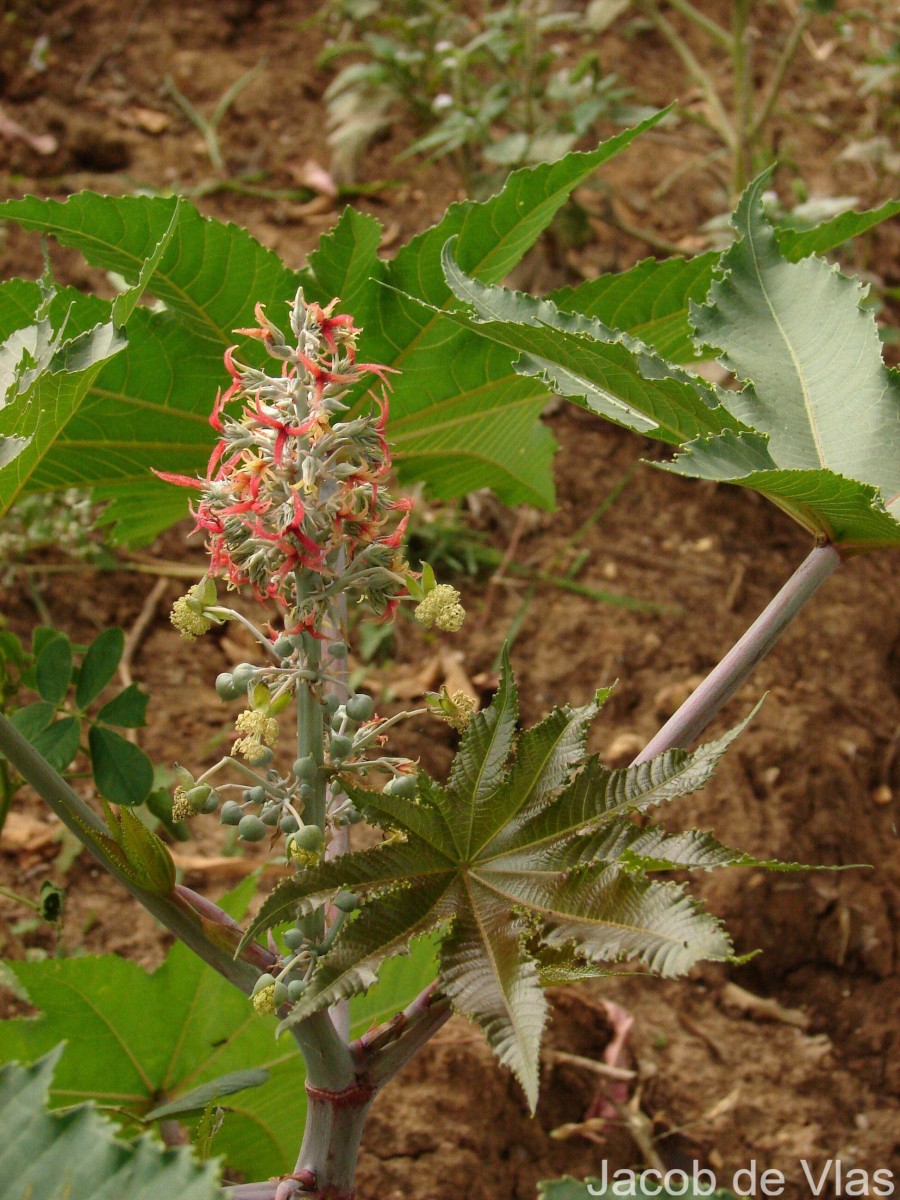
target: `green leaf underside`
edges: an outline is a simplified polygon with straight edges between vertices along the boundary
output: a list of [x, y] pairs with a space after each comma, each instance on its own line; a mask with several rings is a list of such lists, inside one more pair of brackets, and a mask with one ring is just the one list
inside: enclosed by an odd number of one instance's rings
[[672, 366], [643, 343], [592, 318], [563, 312], [550, 302], [495, 286], [485, 286], [462, 272], [455, 258], [455, 246], [448, 242], [443, 257], [444, 270], [455, 295], [474, 310], [474, 317], [455, 311], [450, 319], [520, 353], [514, 367], [524, 375], [540, 377], [549, 388], [632, 430], [678, 446], [708, 431], [739, 430], [742, 426], [722, 406], [723, 393], [687, 371]]
[[226, 1097], [253, 1087], [260, 1087], [269, 1081], [269, 1071], [264, 1068], [249, 1068], [230, 1072], [193, 1089], [179, 1098], [156, 1108], [146, 1115], [146, 1120], [157, 1120], [204, 1110], [209, 1105]]
[[[828, 472], [828, 478], [818, 488], [810, 478], [780, 481], [764, 470], [764, 483], [787, 512], [797, 507], [797, 519], [819, 533], [850, 545], [867, 545], [878, 525], [879, 540], [900, 542], [900, 521], [884, 516], [884, 505], [900, 519], [900, 375], [884, 365], [873, 313], [861, 307], [866, 290], [820, 259], [810, 258], [795, 264], [786, 261], [763, 214], [761, 194], [768, 177], [766, 173], [748, 187], [733, 218], [739, 240], [721, 257], [721, 276], [714, 281], [706, 304], [691, 312], [699, 341], [715, 346], [744, 387], [729, 395], [728, 404], [735, 417], [767, 439], [766, 449], [772, 466], [787, 472]], [[733, 454], [742, 439], [726, 438], [720, 447], [698, 446], [707, 471], [714, 451], [726, 460], [732, 455], [731, 479], [746, 482], [745, 453]], [[816, 497], [824, 487], [833, 511], [817, 513]], [[686, 463], [676, 458], [673, 469], [691, 472], [694, 448], [688, 447]], [[835, 537], [833, 509], [838, 508], [842, 537]], [[873, 495], [872, 488], [881, 490], [881, 502]]]
[[[761, 194], [767, 174], [747, 188], [733, 220], [739, 239], [715, 262], [644, 264], [591, 292], [560, 293], [558, 305], [478, 282], [461, 269], [451, 242], [444, 248], [444, 270], [450, 287], [475, 315], [460, 312], [452, 318], [490, 340], [521, 352], [514, 368], [617, 423], [680, 448], [683, 452], [663, 468], [680, 474], [735, 483], [759, 490], [814, 535], [856, 551], [900, 542], [900, 374], [885, 367], [873, 314], [861, 307], [865, 290], [821, 259], [808, 256], [842, 234], [891, 214], [890, 206], [802, 234], [780, 235], [791, 257], [786, 257], [762, 212]], [[744, 386], [739, 392], [717, 389], [669, 362], [639, 339], [647, 335], [670, 355], [681, 353], [673, 340], [684, 339], [682, 317], [688, 303], [699, 346], [714, 347]], [[628, 326], [636, 336], [609, 328], [597, 314]], [[706, 305], [698, 306], [695, 298], [710, 283]]]
[[[303, 1063], [292, 1044], [273, 1038], [277, 1019], [257, 1016], [248, 1000], [183, 946], [175, 944], [163, 965], [152, 974], [117, 956], [9, 964], [41, 1016], [0, 1021], [0, 1058], [33, 1061], [77, 1027], [80, 1037], [70, 1040], [56, 1074], [51, 1095], [53, 1106], [71, 1105], [92, 1096], [98, 1103], [145, 1117], [164, 1100], [176, 1103], [206, 1085], [249, 1069], [269, 1071], [268, 1083], [227, 1095], [225, 1122], [214, 1143], [214, 1151], [248, 1178], [263, 1178], [291, 1170], [296, 1156], [296, 1130], [303, 1127], [305, 1108]], [[434, 977], [433, 947], [423, 939], [410, 955], [384, 964], [379, 987], [351, 1004], [351, 1036], [356, 1036], [408, 1004]], [[242, 916], [256, 887], [252, 876], [221, 903], [236, 919]]]
[[[22, 485], [35, 490], [84, 485], [109, 502], [104, 516], [119, 541], [144, 542], [186, 514], [188, 494], [152, 477], [151, 468], [202, 476], [215, 437], [207, 424], [217, 382], [225, 377], [220, 355], [227, 343], [238, 342], [238, 355], [258, 363], [258, 348], [232, 330], [253, 325], [253, 302], [264, 302], [272, 319], [284, 324], [285, 305], [301, 282], [309, 298], [326, 304], [336, 294], [364, 329], [359, 358], [402, 369], [392, 380], [390, 436], [400, 480], [424, 480], [433, 496], [448, 499], [488, 485], [505, 501], [552, 507], [554, 439], [539, 419], [549, 395], [541, 381], [516, 376], [509, 352], [408, 304], [380, 283], [402, 289], [415, 283], [438, 308], [451, 300], [440, 266], [441, 246], [456, 233], [465, 267], [486, 280], [502, 279], [536, 240], [578, 185], [660, 116], [613, 137], [597, 150], [515, 172], [497, 195], [484, 202], [452, 205], [437, 226], [409, 242], [389, 264], [377, 258], [380, 225], [349, 209], [311, 257], [309, 270], [293, 272], [243, 230], [204, 218], [186, 201], [179, 202], [177, 227], [154, 272], [152, 291], [167, 307], [162, 313], [136, 308], [128, 323], [128, 349], [78, 380], [78, 392], [41, 426], [58, 430], [53, 444], [37, 446]], [[176, 213], [175, 200], [143, 197], [104, 197], [82, 192], [62, 203], [29, 198], [0, 205], [0, 215], [80, 250], [91, 264], [134, 280]], [[35, 285], [0, 285], [0, 337], [12, 332], [36, 310]], [[109, 305], [81, 296], [72, 314], [84, 326], [90, 315], [108, 320]], [[10, 443], [11, 470], [27, 455]]]
[[197, 1162], [189, 1148], [166, 1149], [147, 1137], [130, 1144], [117, 1139], [115, 1127], [91, 1105], [80, 1105], [64, 1114], [46, 1112], [47, 1097], [64, 1048], [61, 1044], [30, 1067], [8, 1064], [0, 1070], [0, 1120], [9, 1134], [0, 1147], [0, 1179], [5, 1180], [4, 1196], [14, 1197], [40, 1196], [46, 1200], [115, 1200], [126, 1195], [133, 1200], [214, 1200], [221, 1195], [216, 1165]]
[[[597, 319], [609, 326], [627, 332], [646, 343], [671, 362], [682, 363], [709, 356], [709, 351], [696, 346], [690, 316], [691, 303], [699, 303], [706, 297], [720, 256], [719, 252], [711, 251], [689, 259], [646, 260], [624, 272], [599, 276], [576, 287], [565, 287], [550, 294], [549, 298], [560, 309]], [[900, 213], [900, 201], [890, 201], [870, 211], [842, 213], [811, 230], [775, 230], [780, 250], [791, 263], [813, 254], [823, 254]]]
[[300, 872], [273, 891], [245, 936], [247, 940], [323, 905], [340, 890], [350, 889], [360, 898], [361, 912], [346, 924], [284, 1024], [292, 1024], [372, 983], [381, 962], [422, 932], [440, 932], [440, 982], [457, 1010], [480, 1024], [499, 1058], [516, 1073], [532, 1105], [537, 1092], [539, 1046], [546, 1013], [540, 986], [549, 980], [598, 974], [626, 957], [664, 975], [681, 975], [701, 959], [728, 960], [733, 953], [726, 932], [675, 883], [653, 881], [650, 872], [684, 866], [767, 865], [722, 845], [710, 833], [671, 834], [652, 825], [642, 828], [628, 818], [702, 787], [747, 721], [693, 752], [670, 751], [645, 764], [612, 771], [584, 753], [587, 728], [603, 696], [580, 709], [559, 709], [515, 741], [518, 690], [505, 652], [499, 688], [490, 707], [474, 718], [463, 736], [446, 788], [419, 772], [416, 799], [381, 794], [341, 781], [366, 819], [392, 833], [388, 841]]

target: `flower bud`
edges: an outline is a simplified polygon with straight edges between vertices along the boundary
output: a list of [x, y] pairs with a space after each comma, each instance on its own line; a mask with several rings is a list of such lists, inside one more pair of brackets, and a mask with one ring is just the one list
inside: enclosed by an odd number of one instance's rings
[[314, 779], [317, 771], [317, 765], [313, 756], [308, 756], [296, 759], [293, 765], [293, 773], [298, 778], [310, 781]]
[[228, 800], [223, 805], [220, 814], [220, 823], [231, 826], [237, 826], [244, 815], [242, 807], [234, 801]]
[[363, 693], [359, 693], [349, 697], [345, 704], [346, 711], [349, 717], [356, 722], [364, 722], [370, 720], [374, 711], [374, 702], [371, 697]]
[[241, 819], [238, 826], [238, 832], [241, 839], [250, 842], [257, 842], [263, 839], [267, 835], [269, 831], [267, 827], [257, 816], [250, 814], [246, 814]]
[[384, 794], [389, 795], [393, 795], [411, 799], [416, 797], [417, 791], [417, 782], [415, 776], [411, 775], [400, 775], [392, 778], [386, 783], [383, 789]]
[[285, 931], [282, 936], [283, 941], [288, 949], [295, 951], [300, 949], [306, 939], [303, 931], [298, 928], [292, 928]]

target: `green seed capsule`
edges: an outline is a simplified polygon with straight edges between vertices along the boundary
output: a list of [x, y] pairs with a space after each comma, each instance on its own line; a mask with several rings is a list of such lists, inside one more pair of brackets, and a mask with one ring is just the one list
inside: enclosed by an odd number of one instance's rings
[[374, 702], [371, 697], [363, 693], [359, 693], [350, 697], [346, 702], [345, 706], [348, 716], [353, 720], [357, 722], [362, 722], [367, 721], [372, 717], [374, 710]]
[[273, 651], [282, 659], [288, 658], [294, 653], [295, 649], [293, 642], [288, 636], [280, 636], [273, 644]]
[[305, 940], [305, 935], [302, 930], [296, 928], [292, 928], [285, 931], [282, 936], [285, 945], [291, 950], [298, 950], [303, 944]]
[[344, 819], [348, 825], [355, 825], [363, 820], [363, 815], [357, 809], [350, 807], [344, 814]]
[[302, 783], [299, 789], [299, 796], [305, 801], [310, 799], [313, 794], [313, 789], [308, 783]]
[[333, 715], [341, 703], [339, 699], [335, 694], [330, 694], [323, 700], [323, 707], [328, 715]]
[[276, 982], [274, 976], [269, 973], [264, 973], [259, 976], [254, 985], [252, 995], [255, 995], [266, 987], [270, 986]]
[[329, 647], [329, 652], [332, 657], [336, 659], [341, 659], [346, 657], [348, 652], [347, 647], [343, 641], [334, 641]]
[[286, 813], [279, 819], [279, 827], [283, 833], [288, 834], [295, 832], [299, 829], [299, 823], [296, 817], [291, 813]]
[[345, 913], [351, 913], [359, 907], [358, 897], [350, 891], [342, 891], [335, 896], [333, 903], [336, 908]]
[[191, 808], [195, 812], [200, 812], [204, 803], [211, 792], [211, 787], [207, 784], [198, 784], [186, 792], [186, 799]]
[[415, 777], [410, 775], [403, 775], [395, 777], [388, 781], [383, 790], [384, 794], [398, 796], [406, 798], [414, 798], [417, 793], [417, 782]]
[[241, 663], [236, 666], [232, 672], [233, 684], [236, 690], [236, 694], [239, 695], [247, 690], [250, 685], [255, 679], [258, 673], [258, 669], [254, 664], [248, 663]]
[[265, 788], [260, 785], [255, 786], [250, 788], [248, 794], [248, 800], [255, 804], [261, 804], [265, 802], [266, 798], [266, 793]]
[[215, 689], [220, 699], [224, 701], [228, 701], [236, 699], [241, 693], [241, 689], [235, 686], [234, 677], [231, 672], [222, 672], [217, 677], [215, 683]]
[[290, 1002], [295, 1003], [301, 998], [307, 985], [301, 980], [293, 980], [288, 986], [288, 997]]
[[353, 745], [352, 739], [343, 735], [337, 734], [331, 738], [330, 750], [332, 759], [338, 761], [343, 761], [352, 753]]
[[267, 826], [274, 826], [278, 824], [282, 810], [282, 806], [277, 803], [271, 803], [264, 806], [260, 814], [260, 818]]
[[317, 825], [307, 825], [302, 827], [291, 836], [291, 841], [301, 849], [317, 852], [324, 848], [325, 840], [322, 830]]
[[242, 807], [234, 801], [229, 800], [224, 803], [220, 815], [220, 822], [226, 825], [237, 826], [244, 815]]
[[258, 817], [251, 814], [247, 814], [242, 817], [239, 823], [238, 828], [239, 836], [244, 840], [250, 842], [257, 842], [263, 839], [268, 833], [268, 828]]
[[314, 779], [317, 771], [317, 765], [315, 759], [310, 755], [305, 757], [299, 758], [293, 763], [293, 773], [298, 778], [310, 781]]
[[333, 732], [339, 732], [344, 722], [345, 713], [341, 706], [334, 714], [331, 719], [330, 725]]
[[200, 813], [209, 814], [216, 812], [219, 806], [221, 799], [219, 793], [214, 790], [211, 790], [199, 809]]
[[275, 981], [274, 1000], [276, 1006], [280, 1006], [288, 1001], [288, 988], [282, 981]]

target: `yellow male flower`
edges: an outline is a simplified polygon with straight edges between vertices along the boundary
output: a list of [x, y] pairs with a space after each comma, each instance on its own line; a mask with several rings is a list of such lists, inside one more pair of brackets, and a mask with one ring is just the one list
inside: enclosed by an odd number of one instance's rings
[[460, 594], [452, 585], [440, 584], [432, 589], [414, 609], [415, 618], [427, 628], [434, 628], [449, 632], [456, 632], [461, 628], [466, 614], [461, 602]]

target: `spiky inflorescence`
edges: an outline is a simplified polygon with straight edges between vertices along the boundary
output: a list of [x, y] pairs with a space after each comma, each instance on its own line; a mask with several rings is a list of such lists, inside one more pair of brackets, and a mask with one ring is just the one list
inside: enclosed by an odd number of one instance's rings
[[[257, 328], [236, 331], [257, 338], [282, 366], [279, 376], [236, 362], [232, 346], [224, 356], [233, 383], [216, 398], [210, 422], [220, 435], [203, 479], [157, 473], [168, 481], [200, 489], [201, 498], [195, 512], [197, 527], [207, 532], [212, 572], [235, 586], [250, 585], [260, 599], [274, 598], [292, 613], [292, 628], [313, 630], [320, 623], [329, 599], [342, 592], [352, 599], [366, 598], [378, 613], [389, 613], [406, 590], [406, 567], [399, 549], [411, 502], [392, 500], [383, 485], [390, 470], [390, 454], [384, 435], [388, 402], [379, 400], [379, 412], [342, 420], [347, 389], [370, 374], [384, 381], [385, 367], [355, 361], [358, 331], [349, 315], [334, 315], [335, 300], [326, 307], [306, 303], [300, 291], [291, 306], [292, 346], [266, 316], [262, 305], [256, 305]], [[304, 570], [316, 577], [317, 583], [296, 609], [295, 573]], [[225, 406], [242, 402], [240, 417], [229, 416]], [[392, 530], [391, 517], [397, 509], [405, 515]]]

